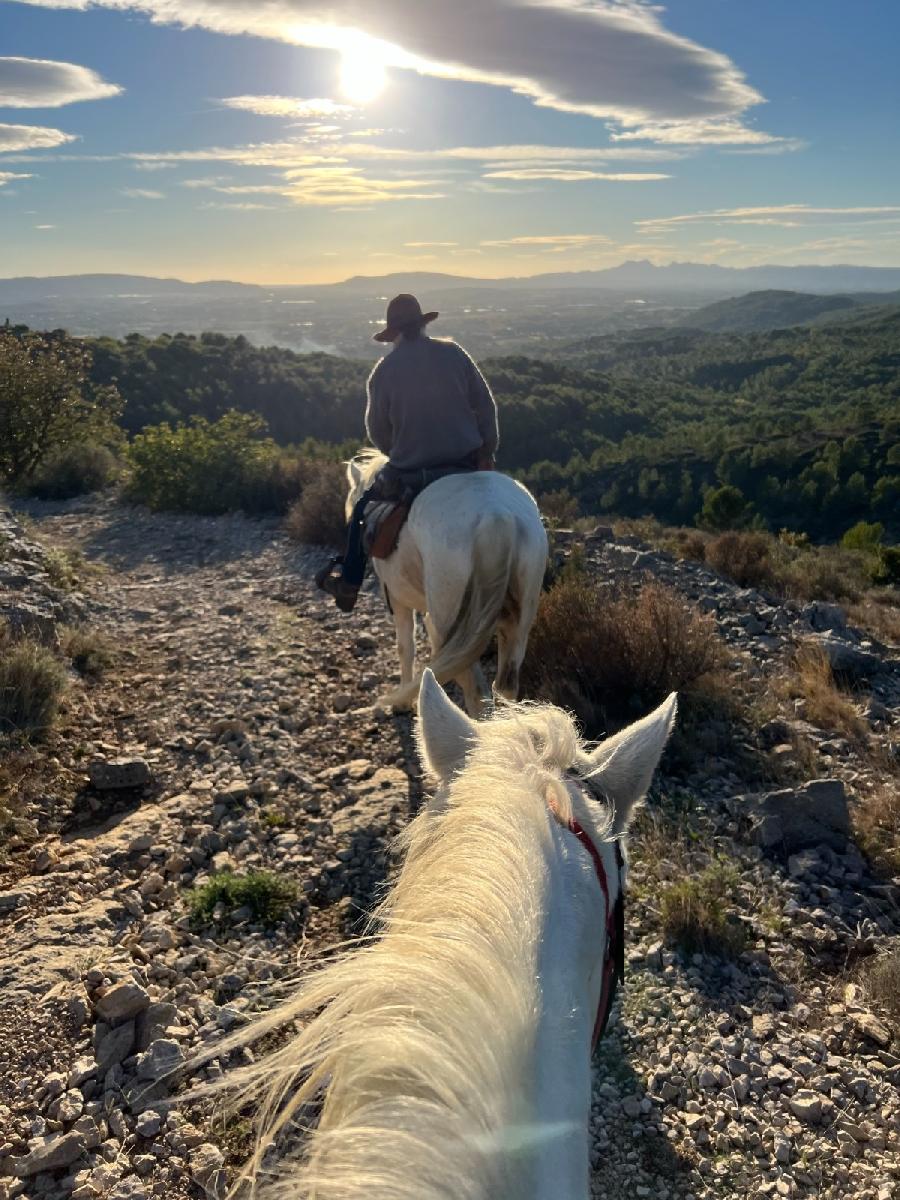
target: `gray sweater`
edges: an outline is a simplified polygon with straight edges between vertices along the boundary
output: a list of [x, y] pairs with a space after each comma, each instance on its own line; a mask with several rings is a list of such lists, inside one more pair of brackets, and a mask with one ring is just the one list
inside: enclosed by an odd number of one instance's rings
[[478, 451], [493, 455], [498, 445], [497, 409], [488, 385], [471, 357], [456, 342], [422, 336], [412, 341], [402, 340], [374, 367], [367, 384], [366, 430], [371, 441], [399, 470], [453, 464]]

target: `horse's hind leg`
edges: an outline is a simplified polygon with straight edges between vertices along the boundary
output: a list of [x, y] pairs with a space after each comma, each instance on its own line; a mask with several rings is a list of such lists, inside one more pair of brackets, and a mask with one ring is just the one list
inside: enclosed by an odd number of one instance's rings
[[415, 662], [415, 646], [414, 613], [412, 609], [400, 604], [392, 596], [392, 604], [396, 638], [401, 677], [401, 686], [408, 684], [412, 681]]
[[[487, 694], [486, 682], [479, 663], [475, 663], [457, 676], [456, 681], [462, 690], [467, 713], [475, 720], [482, 714], [484, 698]], [[430, 614], [426, 614], [424, 620], [433, 658], [439, 651], [442, 643], [434, 621]]]

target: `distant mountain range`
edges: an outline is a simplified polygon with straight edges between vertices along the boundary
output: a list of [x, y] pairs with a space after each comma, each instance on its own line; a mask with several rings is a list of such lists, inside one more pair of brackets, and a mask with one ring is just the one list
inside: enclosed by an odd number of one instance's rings
[[396, 273], [380, 276], [356, 276], [339, 283], [324, 285], [258, 285], [222, 281], [186, 282], [181, 280], [122, 274], [94, 274], [0, 279], [0, 304], [83, 298], [186, 296], [229, 299], [258, 298], [268, 294], [320, 297], [324, 294], [376, 295], [403, 290], [442, 291], [460, 288], [472, 289], [517, 290], [586, 288], [623, 292], [694, 292], [733, 295], [770, 290], [784, 290], [820, 294], [894, 291], [900, 289], [900, 269], [845, 265], [823, 266], [765, 266], [737, 268], [687, 262], [658, 266], [646, 261], [629, 261], [608, 269], [492, 279], [466, 277], [433, 272]]

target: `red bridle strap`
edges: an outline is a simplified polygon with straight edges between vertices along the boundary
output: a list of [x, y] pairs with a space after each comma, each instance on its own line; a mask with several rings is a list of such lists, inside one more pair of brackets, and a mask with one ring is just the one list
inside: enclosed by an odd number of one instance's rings
[[615, 905], [611, 905], [607, 874], [601, 854], [590, 837], [580, 824], [573, 818], [567, 826], [590, 855], [604, 897], [606, 918], [606, 933], [607, 937], [603, 967], [603, 982], [593, 1032], [591, 1048], [593, 1052], [606, 1026], [614, 998], [617, 983], [623, 981], [624, 971], [624, 902], [621, 876], [623, 861], [620, 843], [615, 841], [617, 867], [619, 872], [618, 893]]

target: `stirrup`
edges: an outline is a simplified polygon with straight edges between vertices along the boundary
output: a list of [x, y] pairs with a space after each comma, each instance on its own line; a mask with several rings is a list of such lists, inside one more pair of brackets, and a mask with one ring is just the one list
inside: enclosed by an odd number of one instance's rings
[[344, 559], [343, 556], [337, 556], [329, 560], [327, 564], [316, 573], [315, 578], [316, 586], [322, 590], [329, 591], [329, 589], [326, 585], [331, 578], [341, 579], [341, 572], [334, 573], [334, 568], [343, 566]]

